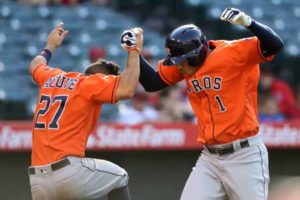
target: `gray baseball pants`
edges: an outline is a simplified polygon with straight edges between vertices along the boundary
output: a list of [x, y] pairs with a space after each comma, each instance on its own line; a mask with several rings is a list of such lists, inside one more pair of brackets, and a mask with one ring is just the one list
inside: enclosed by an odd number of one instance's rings
[[105, 160], [88, 158], [82, 158], [70, 156], [66, 158], [69, 160], [69, 164], [57, 170], [53, 170], [53, 164], [41, 166], [29, 167], [29, 176], [32, 196], [33, 200], [67, 200], [98, 199], [101, 197], [106, 195], [113, 190], [119, 188], [126, 186], [128, 183], [128, 176], [126, 171], [122, 168], [111, 162]]
[[228, 199], [233, 200], [267, 200], [269, 180], [268, 153], [266, 148], [262, 141], [261, 135], [257, 135], [252, 137], [247, 138], [247, 147], [241, 147], [241, 140], [234, 141], [233, 143], [229, 144], [216, 145], [216, 148], [228, 147], [228, 145], [232, 145], [234, 150], [232, 153], [225, 154], [221, 155], [217, 153], [211, 153], [205, 146], [185, 185], [183, 192], [181, 196], [181, 200], [224, 200]]

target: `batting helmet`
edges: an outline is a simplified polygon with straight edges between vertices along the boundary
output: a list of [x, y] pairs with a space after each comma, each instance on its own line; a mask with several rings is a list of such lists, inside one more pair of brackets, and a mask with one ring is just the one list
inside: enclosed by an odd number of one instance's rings
[[184, 25], [179, 27], [172, 31], [170, 35], [167, 38], [165, 44], [166, 50], [168, 51], [168, 55], [165, 60], [164, 64], [169, 65], [174, 65], [182, 63], [184, 60], [188, 60], [188, 64], [191, 66], [200, 66], [204, 61], [206, 57], [208, 49], [208, 46], [206, 38], [200, 29], [196, 26], [192, 24], [187, 24], [189, 25]]

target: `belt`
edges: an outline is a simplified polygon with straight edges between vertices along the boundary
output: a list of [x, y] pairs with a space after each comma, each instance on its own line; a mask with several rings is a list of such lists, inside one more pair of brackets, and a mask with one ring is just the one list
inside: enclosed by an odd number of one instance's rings
[[[213, 147], [205, 146], [208, 151], [213, 154], [225, 155], [226, 154], [233, 153], [235, 150], [233, 144], [231, 144], [233, 143], [229, 144], [225, 147]], [[250, 145], [248, 140], [244, 140], [239, 142], [241, 148], [249, 147]]]
[[[47, 165], [50, 167], [51, 171], [55, 171], [60, 169], [70, 164], [71, 164], [68, 158], [66, 158], [64, 159], [59, 161], [52, 164]], [[44, 173], [45, 168], [41, 167], [30, 167], [28, 168], [28, 172], [31, 176], [32, 175], [36, 174], [36, 170], [40, 170], [41, 173]]]

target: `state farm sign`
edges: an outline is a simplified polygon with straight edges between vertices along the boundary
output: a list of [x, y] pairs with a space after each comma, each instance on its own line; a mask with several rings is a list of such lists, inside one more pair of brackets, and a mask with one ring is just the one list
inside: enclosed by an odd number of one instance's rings
[[[201, 149], [201, 145], [196, 142], [197, 134], [197, 125], [190, 123], [180, 123], [168, 124], [150, 123], [135, 125], [126, 125], [111, 123], [106, 123], [102, 124], [99, 124], [89, 138], [87, 146], [88, 150], [176, 150]], [[277, 148], [300, 148], [300, 121], [287, 121], [283, 123], [269, 123], [261, 124], [260, 128], [260, 132], [263, 136], [264, 141], [268, 147]], [[31, 122], [21, 121], [11, 121], [7, 122], [3, 121], [0, 124], [0, 151], [27, 151], [31, 150], [32, 139], [31, 134]]]
[[[92, 132], [89, 138], [87, 146], [88, 150], [152, 150], [187, 149], [200, 148], [201, 146], [196, 143], [197, 132], [194, 124], [183, 123], [179, 123], [175, 125], [168, 124], [141, 124], [132, 126], [117, 124], [104, 123], [97, 126], [94, 132]], [[0, 122], [0, 151], [7, 151], [30, 150], [32, 145], [31, 128], [31, 122], [20, 122], [16, 121], [14, 122]]]
[[25, 122], [1, 122], [0, 125], [0, 151], [21, 150], [27, 150], [31, 149], [32, 142], [31, 129], [31, 123]]
[[133, 127], [123, 126], [119, 127], [114, 125], [100, 125], [97, 129], [95, 133], [89, 139], [88, 143], [88, 147], [98, 146], [103, 148], [107, 147], [109, 148], [113, 147], [132, 148], [152, 147], [169, 146], [171, 147], [182, 146], [185, 144], [185, 130], [181, 128], [171, 128], [173, 127], [157, 128], [149, 123], [145, 125], [137, 126]]
[[300, 121], [294, 120], [295, 121], [290, 121], [287, 123], [271, 123], [261, 124], [260, 127], [260, 132], [263, 136], [263, 139], [265, 143], [266, 143], [268, 147], [300, 147]]

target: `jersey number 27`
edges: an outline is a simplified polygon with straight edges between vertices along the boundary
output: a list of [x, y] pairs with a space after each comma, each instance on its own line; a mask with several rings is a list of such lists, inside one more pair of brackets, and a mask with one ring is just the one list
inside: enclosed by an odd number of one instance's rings
[[38, 117], [46, 115], [53, 105], [59, 103], [59, 105], [50, 122], [48, 125], [48, 128], [51, 129], [58, 129], [59, 127], [59, 119], [60, 119], [66, 105], [66, 104], [68, 97], [69, 96], [63, 95], [57, 95], [52, 98], [50, 97], [52, 96], [45, 95], [41, 95], [41, 97], [39, 102], [40, 104], [44, 102], [45, 102], [45, 106], [44, 108], [40, 108], [37, 113], [36, 116], [34, 127], [36, 129], [46, 129], [47, 124], [45, 123], [47, 122], [40, 122]]

